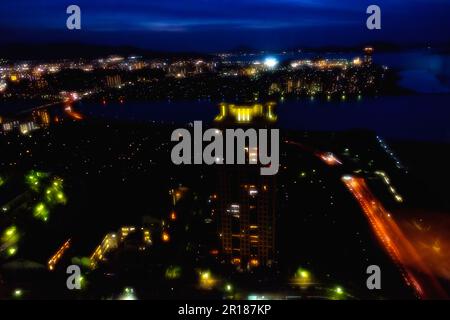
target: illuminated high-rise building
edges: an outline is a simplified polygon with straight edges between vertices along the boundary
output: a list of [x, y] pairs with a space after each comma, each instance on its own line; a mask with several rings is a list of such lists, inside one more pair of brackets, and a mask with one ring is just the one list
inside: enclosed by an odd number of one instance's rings
[[219, 233], [224, 255], [233, 264], [246, 268], [261, 266], [270, 266], [274, 263], [275, 235], [275, 179], [271, 176], [260, 176], [258, 171], [246, 164], [243, 168], [226, 166], [220, 168], [219, 181], [219, 194], [218, 198], [219, 210]]
[[372, 47], [365, 47], [364, 50], [364, 63], [369, 65], [372, 64], [373, 60], [372, 55], [373, 57], [374, 48]]
[[[275, 261], [275, 229], [276, 191], [275, 176], [260, 175], [260, 165], [246, 164], [244, 165], [227, 165], [219, 166], [218, 193], [218, 231], [222, 247], [222, 252], [227, 262], [231, 263], [242, 269], [249, 269], [260, 266], [271, 267]], [[230, 104], [220, 104], [220, 113], [216, 118], [217, 127], [223, 129], [241, 127], [245, 130], [246, 127], [259, 128], [269, 128], [276, 120], [276, 116], [273, 112], [274, 104], [268, 103], [264, 105], [260, 104], [241, 106]], [[246, 153], [248, 160], [258, 158], [258, 148], [247, 146]]]
[[293, 92], [294, 87], [294, 83], [292, 79], [288, 79], [290, 80], [287, 80], [286, 85], [286, 93], [290, 94], [291, 93]]
[[107, 76], [106, 78], [106, 82], [107, 86], [112, 88], [120, 86], [122, 83], [120, 75], [113, 75], [111, 76]]
[[32, 116], [34, 122], [40, 127], [46, 127], [50, 125], [50, 117], [48, 111], [44, 109], [45, 110], [37, 110], [33, 111]]

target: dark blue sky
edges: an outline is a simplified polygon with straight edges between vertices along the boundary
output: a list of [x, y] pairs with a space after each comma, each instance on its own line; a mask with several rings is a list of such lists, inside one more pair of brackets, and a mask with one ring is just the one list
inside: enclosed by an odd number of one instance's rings
[[[0, 29], [2, 42], [78, 42], [119, 45], [125, 44], [160, 50], [193, 51], [214, 51], [230, 49], [240, 46], [246, 46], [261, 49], [277, 49], [307, 46], [338, 45], [349, 45], [380, 41], [392, 42], [400, 44], [450, 42], [450, 0], [236, 0], [33, 0], [0, 0]], [[366, 9], [369, 4], [378, 4], [382, 10], [382, 30], [370, 31], [365, 28]], [[66, 7], [71, 4], [80, 5], [82, 12], [82, 31], [68, 31], [66, 27]]]

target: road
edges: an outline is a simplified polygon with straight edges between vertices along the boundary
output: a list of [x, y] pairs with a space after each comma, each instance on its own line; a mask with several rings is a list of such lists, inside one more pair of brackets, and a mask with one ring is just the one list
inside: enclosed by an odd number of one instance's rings
[[288, 140], [286, 140], [285, 143], [296, 146], [297, 147], [304, 151], [312, 154], [317, 157], [323, 162], [329, 166], [337, 166], [342, 165], [342, 163], [333, 153], [329, 152], [320, 151], [312, 148], [312, 147], [296, 142]]
[[418, 298], [425, 299], [447, 299], [449, 298], [446, 292], [442, 287], [424, 259], [420, 256], [418, 252], [399, 227], [392, 216], [383, 206], [370, 190], [363, 177], [344, 176], [342, 180], [347, 188], [352, 194], [360, 205], [370, 224], [378, 240], [394, 262], [398, 266], [407, 285], [413, 288]]
[[57, 106], [62, 104], [62, 101], [55, 101], [57, 102], [53, 102], [38, 106], [33, 107], [29, 109], [23, 110], [17, 113], [18, 115], [27, 114], [37, 110], [46, 109]]

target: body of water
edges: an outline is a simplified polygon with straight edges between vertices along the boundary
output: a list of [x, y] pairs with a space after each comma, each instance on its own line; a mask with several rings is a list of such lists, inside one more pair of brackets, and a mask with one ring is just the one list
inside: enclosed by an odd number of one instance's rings
[[[339, 131], [353, 129], [369, 129], [387, 138], [403, 140], [431, 141], [436, 142], [450, 142], [450, 94], [422, 94], [418, 95], [398, 96], [387, 96], [375, 98], [365, 98], [343, 102], [303, 99], [278, 104], [276, 111], [278, 115], [278, 124], [281, 128], [316, 131]], [[76, 107], [87, 116], [114, 119], [120, 119], [136, 121], [162, 121], [173, 122], [182, 124], [196, 120], [201, 120], [209, 123], [219, 112], [217, 103], [207, 102], [175, 102], [171, 103], [127, 102], [123, 104], [117, 103], [102, 104], [90, 103], [81, 103]]]

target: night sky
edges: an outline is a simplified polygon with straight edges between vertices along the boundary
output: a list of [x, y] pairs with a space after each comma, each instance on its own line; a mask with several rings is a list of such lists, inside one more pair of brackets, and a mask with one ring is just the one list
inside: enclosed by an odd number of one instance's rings
[[[1, 42], [7, 43], [36, 42], [40, 43], [61, 42], [77, 42], [116, 45], [131, 45], [149, 49], [179, 51], [213, 51], [228, 50], [243, 46], [258, 49], [288, 49], [296, 47], [336, 45], [348, 46], [372, 42], [390, 42], [398, 44], [426, 43], [430, 44], [450, 42], [450, 0], [444, 0], [303, 0], [103, 0], [0, 0], [0, 22]], [[80, 5], [82, 12], [82, 31], [70, 31], [66, 29], [66, 7], [71, 4]], [[369, 4], [378, 4], [382, 11], [382, 30], [368, 31], [365, 26], [367, 16], [366, 9]]]

